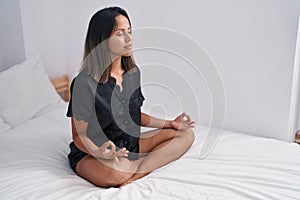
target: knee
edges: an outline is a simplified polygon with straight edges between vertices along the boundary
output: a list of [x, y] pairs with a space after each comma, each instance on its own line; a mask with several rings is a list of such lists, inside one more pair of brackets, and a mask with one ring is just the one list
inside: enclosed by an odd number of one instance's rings
[[189, 129], [187, 129], [179, 131], [179, 136], [183, 138], [181, 139], [184, 139], [187, 143], [191, 144], [193, 143], [195, 138], [194, 133], [190, 127]]
[[93, 183], [93, 184], [99, 187], [105, 188], [116, 187], [117, 187], [123, 183], [125, 183], [131, 176], [132, 178], [132, 174], [131, 174], [124, 172], [115, 172], [117, 171], [110, 173], [108, 177], [107, 176], [105, 181], [103, 181], [103, 177], [98, 177], [96, 182], [95, 180]]

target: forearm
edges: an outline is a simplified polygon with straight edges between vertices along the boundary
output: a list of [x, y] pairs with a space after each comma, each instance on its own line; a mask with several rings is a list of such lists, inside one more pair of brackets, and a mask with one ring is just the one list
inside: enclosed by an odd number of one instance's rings
[[82, 151], [88, 154], [94, 156], [91, 154], [99, 148], [85, 135], [75, 135], [77, 136], [73, 136], [73, 140], [76, 146]]
[[[86, 131], [86, 125], [84, 125], [80, 124], [84, 122], [80, 121], [77, 121], [77, 125], [76, 127], [73, 117], [72, 119], [72, 132], [73, 140], [76, 146], [82, 151], [86, 153], [91, 155], [91, 152], [95, 152], [94, 151], [99, 148], [87, 137], [85, 133]], [[83, 127], [85, 128], [82, 128]]]
[[172, 128], [171, 123], [171, 121], [169, 120], [165, 120], [153, 117], [147, 114], [143, 113], [141, 113], [141, 126], [156, 128]]

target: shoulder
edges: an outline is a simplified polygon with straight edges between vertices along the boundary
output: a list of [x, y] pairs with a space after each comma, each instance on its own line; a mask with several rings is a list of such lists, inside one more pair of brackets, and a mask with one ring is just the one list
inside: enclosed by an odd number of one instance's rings
[[78, 73], [73, 79], [71, 83], [71, 90], [75, 89], [78, 90], [82, 90], [87, 89], [94, 88], [97, 83], [87, 72], [88, 71], [84, 70]]
[[140, 70], [137, 66], [133, 68], [128, 71], [128, 75], [135, 79], [140, 79], [140, 74], [141, 74]]
[[127, 73], [132, 75], [136, 74], [140, 74], [140, 70], [138, 66], [136, 64], [135, 66], [127, 71]]
[[137, 74], [140, 75], [141, 72], [140, 71], [139, 67], [137, 65], [135, 68]]

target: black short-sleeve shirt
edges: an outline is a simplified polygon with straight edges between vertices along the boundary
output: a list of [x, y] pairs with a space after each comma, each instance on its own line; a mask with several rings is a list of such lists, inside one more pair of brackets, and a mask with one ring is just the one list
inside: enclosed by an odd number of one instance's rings
[[87, 135], [97, 146], [101, 146], [106, 141], [111, 140], [117, 147], [117, 149], [124, 147], [130, 151], [128, 158], [131, 159], [137, 159], [139, 151], [139, 143], [141, 120], [141, 107], [145, 98], [142, 93], [140, 85], [140, 71], [137, 67], [123, 74], [122, 91], [120, 91], [120, 87], [116, 84], [116, 79], [110, 76], [108, 81], [104, 83], [99, 83], [88, 74], [86, 69], [82, 71], [73, 79], [70, 87], [71, 97], [66, 115], [69, 117], [73, 117], [78, 120], [83, 120], [88, 123], [87, 131]]

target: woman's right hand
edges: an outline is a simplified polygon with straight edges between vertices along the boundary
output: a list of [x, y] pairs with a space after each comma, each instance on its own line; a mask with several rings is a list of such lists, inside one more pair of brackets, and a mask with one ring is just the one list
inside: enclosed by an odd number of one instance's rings
[[122, 148], [118, 151], [116, 151], [116, 147], [114, 143], [110, 141], [107, 141], [96, 150], [92, 152], [91, 153], [93, 157], [101, 159], [113, 159], [117, 157], [127, 157], [129, 152], [125, 147]]

